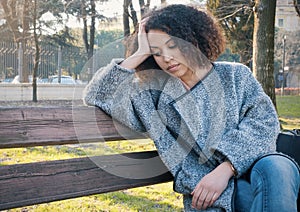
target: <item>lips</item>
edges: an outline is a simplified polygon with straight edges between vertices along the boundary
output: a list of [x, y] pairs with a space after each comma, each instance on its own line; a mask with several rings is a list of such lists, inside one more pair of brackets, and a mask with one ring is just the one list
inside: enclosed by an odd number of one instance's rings
[[180, 64], [174, 64], [167, 67], [168, 72], [169, 71], [172, 72], [176, 71], [179, 65]]

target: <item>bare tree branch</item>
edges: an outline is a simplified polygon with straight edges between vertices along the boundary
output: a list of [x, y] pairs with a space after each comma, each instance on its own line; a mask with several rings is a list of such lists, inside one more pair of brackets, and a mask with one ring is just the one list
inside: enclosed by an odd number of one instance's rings
[[222, 18], [219, 18], [220, 21], [227, 19], [235, 15], [239, 12], [244, 9], [243, 7], [238, 9], [237, 10], [230, 14]]

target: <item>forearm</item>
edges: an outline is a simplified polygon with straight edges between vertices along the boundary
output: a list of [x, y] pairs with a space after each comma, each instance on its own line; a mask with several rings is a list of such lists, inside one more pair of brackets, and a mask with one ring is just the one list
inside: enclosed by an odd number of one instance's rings
[[137, 53], [135, 53], [120, 63], [119, 65], [123, 67], [123, 68], [130, 69], [134, 69], [136, 68], [147, 59], [150, 55], [151, 54], [148, 54], [136, 52]]

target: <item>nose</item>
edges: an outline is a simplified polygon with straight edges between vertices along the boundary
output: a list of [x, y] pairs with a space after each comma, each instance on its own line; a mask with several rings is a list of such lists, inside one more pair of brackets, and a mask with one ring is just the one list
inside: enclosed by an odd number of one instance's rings
[[173, 56], [166, 54], [164, 56], [163, 54], [164, 61], [167, 62], [171, 61], [173, 58]]

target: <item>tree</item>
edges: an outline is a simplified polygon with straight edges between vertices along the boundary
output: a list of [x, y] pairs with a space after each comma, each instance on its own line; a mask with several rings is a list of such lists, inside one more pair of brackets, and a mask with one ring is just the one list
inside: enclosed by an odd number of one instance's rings
[[34, 35], [35, 53], [34, 63], [33, 74], [33, 84], [32, 82], [33, 88], [33, 93], [32, 100], [33, 102], [37, 102], [37, 76], [38, 66], [40, 58], [40, 49], [39, 42], [38, 29], [37, 22], [38, 10], [37, 1], [39, 0], [34, 0], [33, 21], [33, 31]]
[[300, 17], [300, 0], [293, 0], [293, 3], [296, 11], [299, 17]]
[[276, 0], [255, 0], [254, 14], [254, 22], [253, 45], [253, 73], [257, 80], [261, 83], [264, 90], [271, 99], [276, 108], [275, 86], [274, 79], [274, 45], [275, 23]]
[[[83, 22], [83, 31], [82, 35], [86, 52], [87, 53], [88, 61], [88, 68], [90, 71], [89, 77], [91, 78], [92, 74], [95, 70], [93, 58], [94, 53], [95, 35], [96, 30], [95, 28], [95, 24], [96, 18], [101, 19], [106, 19], [106, 17], [102, 15], [97, 13], [96, 8], [96, 2], [101, 1], [99, 2], [104, 2], [108, 0], [88, 0], [90, 1], [82, 0], [64, 0], [65, 6], [65, 12], [76, 17], [80, 20], [80, 18]], [[90, 26], [88, 26], [88, 22], [90, 19]]]
[[[274, 69], [275, 80], [275, 84], [278, 88], [283, 86], [280, 76], [284, 76], [283, 78], [286, 82], [286, 86], [293, 87], [297, 87], [298, 82], [295, 76], [300, 76], [300, 42], [298, 38], [300, 37], [300, 31], [288, 31], [281, 29], [277, 29], [275, 32], [275, 50], [274, 48], [275, 53], [274, 57], [275, 65]], [[283, 69], [283, 66], [288, 67], [288, 70], [285, 70], [283, 74], [278, 72]], [[285, 59], [284, 64], [282, 63]]]
[[143, 15], [147, 13], [150, 9], [150, 0], [147, 0], [146, 5], [144, 0], [139, 0], [140, 9], [141, 17], [143, 17]]
[[207, 6], [210, 11], [217, 17], [221, 24], [225, 32], [228, 43], [233, 53], [238, 53], [240, 56], [240, 62], [250, 66], [252, 58], [252, 53], [253, 23], [254, 22], [252, 8], [253, 4], [243, 0], [207, 0]]
[[[20, 0], [1, 0], [0, 3], [4, 12], [4, 17], [11, 33], [12, 33], [14, 40], [18, 45], [18, 47], [22, 47], [22, 50], [26, 49], [26, 44], [28, 40], [30, 37], [30, 31], [29, 33], [30, 27], [30, 18], [29, 20], [30, 14], [29, 16], [30, 1], [28, 0], [18, 1]], [[23, 58], [21, 66], [19, 69], [20, 82], [28, 82], [28, 74], [29, 76], [27, 65], [27, 60], [26, 56], [23, 51], [23, 53], [22, 58]]]
[[[97, 18], [100, 19], [105, 19], [107, 18], [102, 15], [97, 13], [96, 8], [96, 2], [101, 1], [99, 2], [104, 2], [107, 0], [88, 0], [90, 1], [82, 0], [64, 0], [65, 10], [65, 11], [68, 15], [72, 15], [76, 17], [77, 17], [78, 20], [82, 20], [83, 22], [83, 28], [82, 35], [87, 55], [88, 55], [88, 59], [91, 59], [93, 55], [95, 40], [95, 22]], [[90, 21], [90, 25], [89, 26], [88, 21]]]
[[[83, 38], [85, 46], [86, 51], [88, 56], [88, 59], [92, 58], [94, 49], [95, 30], [96, 8], [95, 1], [96, 0], [90, 0], [90, 4], [89, 6], [85, 4], [87, 2], [84, 0], [81, 1], [81, 7], [82, 17], [84, 26], [83, 31]], [[91, 20], [90, 30], [89, 35], [89, 40], [88, 37], [88, 25], [87, 23], [88, 15], [90, 16]]]
[[[131, 34], [130, 29], [130, 23], [129, 19], [130, 17], [133, 23], [133, 28], [135, 29], [137, 27], [138, 21], [137, 17], [136, 12], [133, 7], [132, 0], [124, 0], [123, 7], [123, 24], [124, 36], [125, 38], [129, 36]], [[130, 7], [130, 11], [129, 13], [129, 9]], [[139, 2], [142, 3], [144, 2]]]
[[13, 0], [9, 1], [5, 0], [1, 1], [1, 5], [4, 11], [5, 15], [5, 19], [15, 42], [22, 48], [23, 55], [20, 55], [22, 60], [19, 58], [22, 62], [19, 75], [20, 79], [20, 82], [28, 82], [29, 77], [28, 60], [25, 53], [27, 48], [31, 48], [29, 44], [33, 42], [34, 46], [33, 49], [35, 53], [34, 60], [34, 64], [32, 72], [33, 80], [32, 87], [33, 85], [33, 94], [32, 99], [35, 103], [37, 100], [37, 82], [36, 82], [38, 66], [40, 57], [40, 53], [39, 38], [42, 34], [42, 30], [46, 30], [52, 25], [46, 21], [40, 20], [44, 13], [51, 12], [55, 16], [61, 18], [60, 13], [63, 12], [60, 0], [41, 1], [35, 0]]

